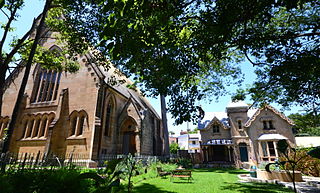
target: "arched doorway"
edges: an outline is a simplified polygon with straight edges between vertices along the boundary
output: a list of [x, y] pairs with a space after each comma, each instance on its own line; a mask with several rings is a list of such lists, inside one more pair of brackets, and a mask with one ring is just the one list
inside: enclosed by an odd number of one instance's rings
[[131, 118], [127, 118], [123, 123], [121, 127], [122, 135], [122, 153], [126, 155], [130, 153], [131, 154], [135, 154], [137, 151], [137, 127], [136, 121]]
[[245, 143], [239, 143], [240, 159], [241, 162], [248, 162], [248, 155], [247, 144]]

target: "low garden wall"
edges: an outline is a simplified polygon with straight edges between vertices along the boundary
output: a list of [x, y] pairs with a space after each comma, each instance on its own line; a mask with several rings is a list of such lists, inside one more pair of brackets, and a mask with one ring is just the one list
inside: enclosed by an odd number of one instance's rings
[[[270, 173], [264, 170], [257, 170], [257, 178], [267, 180], [277, 180], [285, 182], [292, 182], [291, 175], [292, 177], [292, 173], [291, 171], [290, 175], [285, 171], [284, 170], [278, 171], [273, 171]], [[294, 174], [295, 182], [301, 182], [303, 181], [301, 172], [297, 171], [296, 170]]]

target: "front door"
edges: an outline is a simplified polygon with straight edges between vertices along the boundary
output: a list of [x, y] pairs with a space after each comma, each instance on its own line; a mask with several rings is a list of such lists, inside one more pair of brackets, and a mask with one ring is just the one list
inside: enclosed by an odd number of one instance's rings
[[129, 154], [135, 154], [137, 152], [136, 149], [136, 138], [135, 140], [136, 134], [133, 132], [125, 132], [123, 136], [123, 154], [127, 155], [127, 154], [131, 153]]
[[239, 146], [240, 156], [240, 160], [243, 162], [248, 162], [248, 155], [247, 144], [245, 143], [240, 143]]

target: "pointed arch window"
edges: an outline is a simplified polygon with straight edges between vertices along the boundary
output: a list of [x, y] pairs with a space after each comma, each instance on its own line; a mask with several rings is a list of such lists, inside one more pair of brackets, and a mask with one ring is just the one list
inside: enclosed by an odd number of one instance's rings
[[31, 102], [34, 103], [42, 102], [55, 101], [57, 98], [59, 86], [60, 84], [61, 72], [57, 72], [53, 70], [50, 70], [44, 69], [39, 66], [37, 69], [38, 70], [34, 86], [33, 95]]
[[83, 114], [79, 116], [79, 120], [77, 132], [77, 136], [84, 134], [83, 133], [84, 124], [85, 120], [85, 114], [84, 116]]
[[87, 113], [83, 110], [79, 112], [77, 111], [72, 112], [70, 116], [70, 124], [69, 137], [74, 137], [81, 136], [83, 133], [87, 117]]
[[40, 129], [38, 135], [38, 137], [44, 137], [45, 135], [46, 130], [48, 123], [47, 124], [48, 120], [47, 117], [44, 117], [42, 120]]
[[106, 114], [105, 129], [104, 135], [106, 136], [110, 136], [111, 127], [112, 119], [112, 115], [114, 111], [114, 103], [112, 99], [110, 99], [107, 105]]
[[48, 132], [48, 128], [54, 119], [55, 115], [54, 113], [46, 114], [38, 114], [37, 116], [33, 115], [26, 115], [23, 117], [22, 124], [22, 136], [21, 138], [25, 140], [30, 139], [34, 139], [43, 138], [47, 137]]
[[30, 119], [28, 121], [26, 130], [24, 138], [30, 138], [31, 136], [34, 125], [35, 119], [34, 121], [34, 117], [30, 117]]
[[32, 134], [32, 138], [38, 137], [39, 128], [40, 126], [41, 118], [39, 115], [37, 118], [36, 116], [35, 122], [34, 129], [33, 127]]

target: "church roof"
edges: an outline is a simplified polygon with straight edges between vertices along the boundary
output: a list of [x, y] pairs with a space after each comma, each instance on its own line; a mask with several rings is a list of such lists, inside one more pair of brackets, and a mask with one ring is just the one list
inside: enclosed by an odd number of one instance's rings
[[107, 70], [105, 67], [96, 65], [95, 63], [91, 63], [97, 74], [105, 83], [116, 91], [121, 94], [127, 98], [131, 98], [141, 107], [145, 109], [147, 108], [159, 119], [161, 119], [157, 112], [156, 111], [149, 102], [142, 94], [139, 89], [131, 89], [126, 86], [134, 83], [128, 78], [118, 69], [113, 66], [110, 62]]

